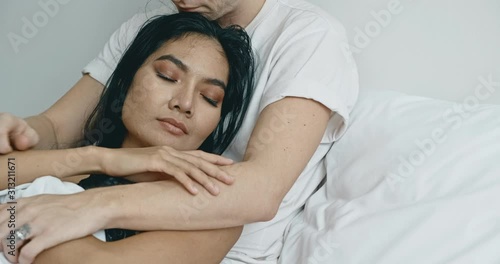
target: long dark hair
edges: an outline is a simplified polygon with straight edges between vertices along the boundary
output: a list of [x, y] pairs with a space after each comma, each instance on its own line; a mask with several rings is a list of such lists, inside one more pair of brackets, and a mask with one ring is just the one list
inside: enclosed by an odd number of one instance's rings
[[252, 95], [254, 82], [254, 61], [251, 46], [250, 38], [240, 26], [232, 26], [225, 28], [220, 27], [216, 22], [210, 21], [199, 14], [193, 13], [177, 13], [179, 14], [157, 16], [150, 19], [142, 27], [134, 40], [127, 49], [107, 83], [104, 91], [98, 103], [86, 123], [84, 133], [84, 145], [94, 145], [111, 148], [120, 148], [127, 132], [122, 120], [122, 109], [127, 94], [136, 73], [150, 55], [168, 41], [176, 40], [190, 34], [197, 34], [218, 41], [222, 47], [229, 65], [229, 76], [221, 111], [221, 119], [216, 128], [203, 143], [199, 149], [208, 152], [220, 154], [225, 150], [234, 138], [241, 125]]

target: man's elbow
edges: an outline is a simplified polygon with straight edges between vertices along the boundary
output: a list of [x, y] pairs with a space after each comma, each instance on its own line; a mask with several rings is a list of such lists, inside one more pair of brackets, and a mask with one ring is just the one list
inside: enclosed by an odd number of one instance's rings
[[[274, 175], [254, 173], [263, 177], [252, 177], [251, 179], [258, 182], [246, 185], [259, 186], [258, 191], [252, 191], [246, 192], [245, 198], [240, 200], [242, 202], [238, 208], [241, 213], [241, 208], [246, 208], [246, 223], [265, 222], [272, 220], [277, 214], [284, 198], [289, 191], [293, 182], [289, 184], [283, 184], [283, 180], [279, 179], [280, 185], [275, 181], [269, 181], [269, 179], [277, 178]], [[242, 203], [245, 206], [241, 207]]]
[[262, 216], [262, 222], [270, 221], [277, 215], [279, 206], [275, 206], [277, 207], [271, 207], [268, 209], [266, 211]]
[[271, 201], [267, 201], [262, 203], [256, 204], [256, 207], [252, 214], [249, 216], [248, 223], [261, 222], [266, 222], [272, 220], [276, 215], [280, 206], [281, 202], [274, 201], [270, 202]]

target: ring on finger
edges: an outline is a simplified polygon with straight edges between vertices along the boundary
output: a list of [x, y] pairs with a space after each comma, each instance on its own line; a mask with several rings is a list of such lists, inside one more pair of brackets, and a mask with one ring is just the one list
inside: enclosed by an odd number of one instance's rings
[[14, 236], [16, 241], [23, 241], [27, 239], [27, 238], [30, 234], [31, 228], [29, 225], [30, 224], [24, 224], [18, 229], [14, 230]]

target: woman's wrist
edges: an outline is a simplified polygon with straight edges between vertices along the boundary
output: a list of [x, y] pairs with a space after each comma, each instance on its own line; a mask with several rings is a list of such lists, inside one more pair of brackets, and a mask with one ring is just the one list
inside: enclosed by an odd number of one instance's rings
[[96, 173], [102, 173], [103, 161], [103, 153], [105, 149], [100, 147], [92, 146], [87, 146], [83, 147], [71, 149], [61, 150], [58, 151], [65, 151], [62, 153], [62, 162], [58, 162], [53, 166], [55, 170], [53, 174], [60, 178], [72, 177], [72, 176]]
[[110, 174], [107, 170], [106, 164], [110, 164], [113, 153], [113, 149], [95, 146], [90, 146], [93, 148], [92, 152], [96, 153], [93, 157], [92, 162], [96, 167], [97, 171], [96, 172], [104, 174]]

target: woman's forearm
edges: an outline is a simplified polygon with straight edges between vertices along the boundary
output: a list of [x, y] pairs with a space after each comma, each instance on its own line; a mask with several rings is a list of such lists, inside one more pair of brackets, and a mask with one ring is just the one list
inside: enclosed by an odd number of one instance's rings
[[102, 242], [91, 236], [61, 244], [45, 251], [36, 258], [35, 264], [46, 264], [70, 263], [75, 264], [82, 263], [119, 263], [123, 264], [142, 263], [184, 263], [182, 264], [196, 263], [217, 264], [221, 262], [224, 257], [238, 239], [242, 231], [242, 227], [236, 227], [227, 229], [194, 231], [185, 232], [183, 231], [159, 231], [147, 232], [115, 242], [106, 243]]
[[100, 159], [96, 147], [92, 146], [79, 148], [56, 150], [33, 150], [13, 152], [5, 155], [0, 155], [0, 188], [3, 189], [14, 187], [12, 184], [15, 178], [15, 185], [31, 182], [38, 177], [49, 175], [57, 177], [62, 179], [66, 177], [90, 173], [99, 171], [100, 167]]

